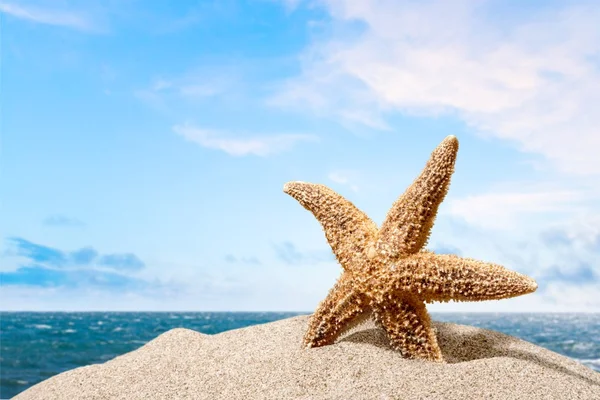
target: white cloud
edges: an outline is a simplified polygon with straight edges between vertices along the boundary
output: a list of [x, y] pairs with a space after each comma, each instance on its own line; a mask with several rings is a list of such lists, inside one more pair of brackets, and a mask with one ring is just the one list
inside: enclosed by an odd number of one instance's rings
[[539, 296], [543, 299], [542, 302], [550, 306], [548, 311], [561, 311], [574, 312], [574, 310], [589, 312], [598, 312], [600, 309], [600, 296], [597, 295], [600, 291], [600, 283], [589, 283], [582, 285], [575, 285], [564, 283], [557, 283], [549, 285], [545, 292]]
[[232, 138], [230, 134], [214, 130], [204, 129], [195, 127], [186, 124], [173, 126], [174, 131], [188, 140], [197, 143], [203, 147], [221, 150], [233, 156], [241, 156], [248, 155], [265, 156], [285, 151], [290, 149], [299, 142], [313, 142], [319, 140], [316, 136], [304, 134], [283, 134], [268, 136], [259, 136], [247, 138]]
[[83, 31], [96, 31], [97, 29], [91, 21], [80, 14], [68, 11], [62, 11], [38, 8], [34, 7], [26, 7], [12, 3], [0, 2], [0, 12], [1, 12], [16, 18], [27, 20], [37, 23], [65, 27]]
[[449, 219], [442, 217], [433, 230], [431, 243], [442, 243], [447, 246], [459, 249], [462, 256], [500, 264], [507, 268], [530, 276], [538, 282], [539, 288], [535, 293], [506, 300], [475, 303], [462, 303], [434, 304], [430, 309], [434, 311], [500, 311], [555, 312], [600, 312], [600, 304], [593, 292], [598, 290], [600, 283], [600, 215], [591, 213], [569, 221], [557, 222], [548, 219], [545, 224], [527, 232], [525, 223], [510, 230], [489, 230], [471, 226], [447, 224]]
[[221, 92], [221, 88], [215, 86], [210, 84], [195, 84], [191, 83], [193, 84], [184, 85], [179, 88], [179, 93], [184, 96], [195, 97], [210, 97], [218, 94]]
[[220, 64], [218, 66], [208, 65], [203, 65], [193, 68], [182, 74], [172, 74], [167, 77], [160, 76], [153, 79], [148, 88], [142, 90], [167, 96], [202, 99], [224, 94], [228, 92], [238, 92], [245, 84], [243, 77], [244, 69], [239, 64], [244, 63], [241, 61], [237, 64], [231, 61], [222, 61], [226, 65]]
[[563, 224], [567, 221], [581, 221], [591, 215], [598, 214], [598, 206], [600, 202], [600, 189], [595, 183], [595, 178], [590, 179], [579, 177], [579, 179], [556, 179], [551, 182], [538, 182], [526, 181], [507, 183], [496, 185], [486, 192], [468, 195], [463, 197], [456, 197], [451, 194], [441, 209], [441, 213], [463, 220], [473, 227], [482, 228], [490, 230], [522, 230], [526, 227], [529, 232], [538, 229], [543, 229], [551, 220], [555, 224]]
[[167, 89], [171, 88], [173, 85], [173, 83], [167, 80], [163, 79], [156, 79], [152, 85], [151, 90], [154, 92], [158, 92]]
[[206, 101], [211, 101], [215, 99], [228, 101], [239, 98], [244, 88], [245, 84], [237, 67], [225, 65], [218, 69], [211, 66], [205, 66], [191, 70], [181, 75], [172, 74], [166, 77], [162, 76], [156, 77], [145, 87], [134, 90], [133, 95], [138, 99], [155, 109], [174, 118], [181, 114], [181, 110], [186, 109], [188, 105], [196, 106]]
[[348, 186], [352, 191], [357, 192], [360, 188], [352, 181], [354, 180], [350, 177], [355, 175], [355, 173], [351, 171], [338, 170], [332, 171], [328, 174], [328, 179], [334, 182], [339, 184]]
[[221, 77], [213, 76], [209, 79], [201, 75], [191, 75], [171, 80], [160, 78], [155, 79], [149, 88], [141, 91], [157, 94], [162, 93], [166, 95], [175, 94], [187, 97], [203, 98], [210, 97], [223, 93], [226, 90], [233, 84], [233, 79], [225, 80]]
[[551, 213], [572, 212], [574, 204], [583, 200], [583, 193], [574, 191], [558, 191], [518, 192], [504, 192], [479, 194], [451, 200], [446, 212], [453, 216], [461, 218], [468, 223], [475, 226], [491, 229], [512, 229], [519, 224], [519, 217]]
[[450, 113], [459, 117], [482, 134], [512, 141], [523, 151], [541, 154], [562, 171], [577, 174], [600, 174], [600, 158], [596, 155], [600, 144], [600, 115], [595, 110], [600, 101], [600, 70], [598, 60], [600, 53], [600, 3], [594, 2], [578, 5], [563, 5], [561, 10], [545, 10], [539, 7], [536, 15], [520, 16], [515, 13], [501, 15], [491, 2], [453, 1], [427, 1], [323, 0], [323, 4], [332, 16], [330, 38], [320, 37], [302, 56], [303, 74], [289, 81], [272, 101], [278, 104], [309, 107], [313, 110], [362, 121], [371, 126], [386, 126], [382, 116], [390, 111], [431, 115]]
[[154, 109], [165, 113], [169, 113], [170, 109], [162, 96], [157, 92], [152, 90], [148, 90], [144, 89], [145, 90], [137, 90], [132, 94], [138, 99]]

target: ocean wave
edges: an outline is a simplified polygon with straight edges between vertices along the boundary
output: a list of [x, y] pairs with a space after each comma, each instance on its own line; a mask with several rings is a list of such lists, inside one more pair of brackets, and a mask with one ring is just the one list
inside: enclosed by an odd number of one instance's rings
[[582, 351], [589, 350], [593, 348], [595, 344], [591, 343], [583, 343], [579, 342], [579, 343], [574, 344], [572, 348], [573, 350]]
[[52, 326], [45, 324], [36, 324], [32, 326], [35, 328], [38, 329], [52, 329]]
[[64, 333], [74, 333], [78, 332], [74, 329], [67, 329], [62, 331]]
[[584, 359], [572, 358], [576, 361], [592, 369], [593, 370], [600, 372], [600, 358], [592, 359]]
[[592, 359], [583, 359], [573, 358], [577, 361], [581, 363], [595, 365], [600, 367], [600, 358]]

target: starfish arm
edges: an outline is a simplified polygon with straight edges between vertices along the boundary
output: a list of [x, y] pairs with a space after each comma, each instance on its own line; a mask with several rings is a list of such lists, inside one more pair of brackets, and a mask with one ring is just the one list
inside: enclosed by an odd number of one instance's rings
[[522, 274], [509, 270], [499, 265], [453, 255], [440, 255], [429, 252], [421, 252], [400, 260], [391, 265], [387, 283], [389, 290], [406, 290], [417, 294], [427, 302], [436, 301], [477, 301], [508, 298], [534, 292], [537, 288], [537, 283], [531, 278]]
[[428, 162], [420, 175], [405, 192], [392, 206], [378, 234], [377, 249], [380, 254], [389, 258], [395, 258], [400, 255], [414, 254], [424, 247], [428, 239], [440, 204], [443, 200], [448, 190], [453, 172], [458, 149], [458, 140], [453, 136], [448, 136], [443, 141], [432, 153]]
[[345, 198], [323, 185], [300, 182], [287, 182], [284, 187], [284, 192], [295, 198], [301, 205], [312, 213], [323, 227], [327, 239], [333, 251], [343, 268], [362, 265], [366, 260], [365, 250], [368, 244], [374, 242], [377, 232], [377, 225]]
[[401, 353], [403, 357], [425, 359], [430, 361], [443, 362], [443, 357], [434, 331], [431, 326], [431, 321], [426, 309], [424, 302], [413, 296], [406, 294], [395, 294], [387, 297], [385, 302], [380, 302], [373, 307], [373, 315], [376, 323], [384, 329], [390, 341], [390, 345]]
[[304, 345], [307, 347], [318, 347], [331, 344], [343, 333], [364, 321], [370, 314], [370, 309], [367, 305], [367, 298], [353, 290], [350, 278], [345, 272], [330, 291], [326, 298], [322, 301], [315, 312], [311, 317], [309, 323], [309, 327], [304, 337]]

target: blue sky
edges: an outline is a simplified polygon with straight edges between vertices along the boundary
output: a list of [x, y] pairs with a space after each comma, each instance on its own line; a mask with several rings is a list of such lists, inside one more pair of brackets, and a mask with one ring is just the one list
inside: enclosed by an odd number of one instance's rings
[[445, 136], [455, 134], [461, 142], [455, 175], [431, 236], [429, 249], [495, 262], [535, 278], [540, 285], [536, 294], [495, 302], [433, 304], [432, 311], [600, 311], [600, 156], [600, 113], [600, 6], [598, 2], [436, 1], [303, 0], [199, 1], [1, 0], [1, 144], [0, 309], [7, 310], [265, 310], [312, 311], [341, 274], [317, 221], [294, 200], [282, 192], [284, 182], [298, 180], [327, 184], [381, 223], [391, 204], [417, 176], [432, 151]]

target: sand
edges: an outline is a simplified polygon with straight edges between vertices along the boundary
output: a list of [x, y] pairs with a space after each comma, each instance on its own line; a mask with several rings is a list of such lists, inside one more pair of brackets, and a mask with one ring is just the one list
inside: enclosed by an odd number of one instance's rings
[[600, 374], [570, 359], [522, 340], [493, 331], [448, 323], [434, 323], [442, 351], [448, 363], [442, 364], [403, 359], [398, 353], [390, 349], [383, 333], [371, 324], [362, 325], [343, 337], [334, 345], [311, 349], [301, 349], [301, 340], [307, 326], [307, 316], [300, 316], [271, 323], [230, 331], [215, 335], [205, 335], [188, 329], [174, 329], [163, 334], [140, 348], [105, 363], [78, 368], [58, 375], [36, 385], [18, 395], [15, 399], [209, 399], [449, 399], [600, 399]]

